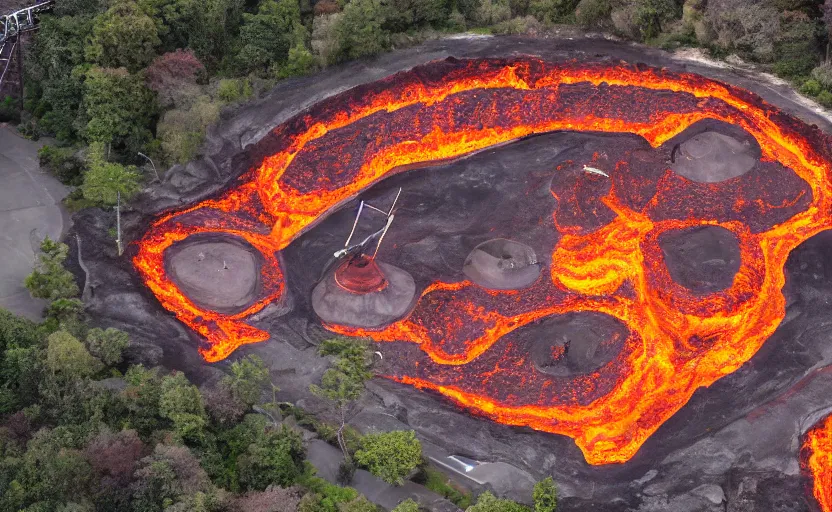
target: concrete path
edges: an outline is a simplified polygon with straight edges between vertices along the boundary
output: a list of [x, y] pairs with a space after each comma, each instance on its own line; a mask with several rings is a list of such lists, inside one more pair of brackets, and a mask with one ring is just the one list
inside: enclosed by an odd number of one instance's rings
[[[424, 487], [407, 480], [402, 486], [391, 486], [364, 470], [359, 469], [355, 473], [353, 480], [349, 485], [365, 496], [372, 502], [388, 510], [392, 509], [406, 499], [412, 499], [419, 503], [423, 508], [436, 512], [454, 512], [460, 510], [449, 501]], [[318, 476], [333, 483], [337, 483], [338, 468], [343, 458], [340, 450], [319, 439], [314, 439], [309, 443], [307, 457], [310, 463], [316, 468]]]
[[57, 240], [67, 227], [69, 217], [59, 202], [67, 195], [68, 189], [52, 176], [39, 169], [37, 150], [47, 142], [43, 140], [36, 142], [21, 137], [13, 126], [0, 125], [0, 307], [34, 320], [41, 320], [45, 301], [31, 298], [22, 281], [31, 271], [35, 256], [32, 240], [40, 241], [46, 235]]

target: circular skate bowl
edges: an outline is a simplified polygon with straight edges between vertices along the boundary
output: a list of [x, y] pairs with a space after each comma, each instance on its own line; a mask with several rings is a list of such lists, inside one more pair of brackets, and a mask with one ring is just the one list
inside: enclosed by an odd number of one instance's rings
[[228, 313], [236, 313], [246, 308], [256, 296], [260, 280], [260, 254], [242, 240], [229, 237], [214, 237], [186, 241], [176, 245], [167, 253], [166, 268], [172, 279], [189, 299], [205, 308]]
[[481, 243], [473, 249], [466, 259], [463, 268], [463, 273], [475, 283], [485, 288], [500, 290], [512, 290], [524, 288], [532, 284], [540, 275], [541, 267], [532, 248], [524, 244], [510, 240], [499, 238]]
[[416, 286], [412, 276], [405, 271], [389, 264], [372, 260], [361, 259], [351, 266], [349, 260], [327, 275], [313, 290], [311, 299], [312, 307], [319, 318], [325, 323], [364, 328], [374, 328], [392, 323], [405, 315], [412, 306], [416, 291]]
[[760, 148], [747, 134], [742, 135], [735, 130], [726, 130], [722, 131], [730, 131], [734, 133], [728, 134], [710, 130], [694, 134], [679, 144], [674, 150], [673, 161], [670, 167], [674, 172], [694, 182], [707, 183], [716, 183], [736, 178], [751, 171], [760, 158]]
[[672, 279], [697, 294], [709, 294], [729, 288], [741, 266], [741, 252], [738, 239], [731, 231], [719, 226], [699, 226], [697, 227], [664, 232], [659, 239], [659, 245], [663, 253], [666, 265]]
[[[464, 242], [484, 232], [457, 234], [457, 250], [447, 262], [437, 258], [410, 277], [411, 267], [377, 264], [385, 279], [343, 279], [330, 272], [311, 293], [312, 307], [326, 329], [337, 334], [372, 338], [385, 353], [385, 378], [443, 395], [464, 409], [498, 422], [571, 437], [589, 464], [623, 463], [633, 458], [644, 442], [687, 403], [695, 393], [734, 372], [755, 355], [785, 317], [783, 267], [790, 252], [817, 232], [832, 227], [829, 152], [825, 136], [785, 115], [745, 91], [696, 75], [610, 62], [550, 62], [529, 57], [436, 61], [330, 97], [276, 127], [251, 154], [266, 155], [219, 196], [158, 218], [138, 242], [134, 265], [165, 308], [206, 337], [201, 352], [208, 361], [220, 361], [241, 345], [270, 338], [257, 312], [282, 296], [294, 273], [276, 256], [303, 235], [313, 255], [327, 255], [341, 248], [332, 236], [315, 238], [316, 225], [363, 191], [398, 172], [418, 173], [420, 167], [452, 162], [536, 135], [563, 132], [605, 132], [607, 145], [589, 152], [571, 143], [557, 162], [533, 176], [513, 200], [546, 207], [528, 219], [547, 253], [532, 256], [504, 241], [472, 254], [466, 268]], [[160, 262], [174, 243], [207, 232], [241, 236], [262, 254], [263, 289], [244, 313], [228, 314], [213, 308], [196, 308]], [[625, 326], [628, 334], [607, 352], [604, 339], [561, 326], [561, 336], [541, 336], [543, 349], [512, 341], [512, 335], [529, 325], [573, 313], [601, 315]], [[418, 259], [418, 246], [436, 252], [437, 244], [417, 244], [448, 228], [441, 224], [417, 226], [410, 240], [390, 232], [384, 248], [395, 258], [409, 242], [410, 263]], [[692, 230], [694, 242], [711, 248], [667, 257], [654, 241], [680, 230]], [[494, 236], [510, 237], [521, 228], [508, 208], [488, 211]], [[702, 226], [727, 225], [740, 241], [738, 258], [728, 242]], [[713, 300], [704, 300], [690, 289], [721, 290]], [[676, 267], [696, 275], [665, 278]], [[713, 125], [713, 121], [736, 127], [734, 132]], [[548, 272], [540, 274], [538, 260], [545, 261]], [[477, 182], [464, 189], [477, 196]], [[323, 258], [299, 260], [310, 266]], [[725, 287], [737, 264], [736, 278]], [[523, 280], [511, 275], [519, 267]]]

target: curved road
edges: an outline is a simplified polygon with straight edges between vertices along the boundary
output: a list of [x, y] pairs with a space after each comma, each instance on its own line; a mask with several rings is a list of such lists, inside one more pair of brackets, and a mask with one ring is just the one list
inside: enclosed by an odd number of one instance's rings
[[41, 320], [45, 301], [31, 298], [22, 281], [31, 271], [35, 256], [32, 239], [41, 240], [46, 234], [54, 239], [60, 238], [68, 224], [69, 218], [60, 202], [68, 194], [68, 189], [52, 176], [39, 168], [37, 150], [47, 142], [43, 141], [35, 142], [21, 137], [13, 127], [2, 124], [0, 128], [0, 307], [34, 320]]

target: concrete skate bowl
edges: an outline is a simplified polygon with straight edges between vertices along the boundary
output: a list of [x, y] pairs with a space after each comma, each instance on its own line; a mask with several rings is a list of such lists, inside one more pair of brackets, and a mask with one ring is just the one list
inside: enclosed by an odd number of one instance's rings
[[[314, 238], [318, 228], [358, 195], [391, 181], [407, 182], [389, 251], [379, 256], [412, 274], [418, 292], [403, 317], [372, 329], [326, 323], [329, 332], [372, 338], [385, 354], [387, 379], [441, 394], [465, 409], [501, 423], [572, 437], [590, 465], [624, 463], [699, 390], [734, 372], [757, 353], [785, 317], [784, 266], [793, 248], [832, 226], [829, 151], [825, 136], [744, 90], [696, 75], [617, 63], [549, 62], [532, 58], [484, 59], [436, 61], [332, 96], [278, 126], [271, 134], [267, 156], [217, 197], [157, 217], [138, 242], [133, 264], [160, 304], [204, 339], [199, 351], [207, 362], [223, 360], [241, 345], [269, 340], [269, 334], [249, 320], [269, 305], [283, 301], [297, 272], [281, 258], [299, 237]], [[224, 236], [233, 245], [235, 280], [245, 287], [219, 303], [184, 288], [171, 271], [170, 250], [190, 243], [208, 235], [218, 262]], [[470, 281], [462, 269], [472, 251], [488, 240], [510, 240], [528, 247], [526, 264], [542, 265], [538, 277], [509, 290]], [[442, 188], [442, 175], [463, 159], [481, 164], [476, 171], [487, 174], [491, 157], [502, 151], [529, 152], [528, 175], [510, 177], [488, 205], [475, 210], [478, 187]], [[408, 193], [417, 195], [421, 173], [433, 180], [427, 187], [437, 197], [457, 192], [456, 203], [428, 211], [429, 191], [408, 203]], [[531, 164], [534, 148], [549, 141], [563, 146], [558, 162], [542, 170]], [[442, 265], [424, 265], [446, 244], [455, 244]], [[237, 253], [242, 244], [257, 255], [250, 261]], [[454, 230], [458, 235], [445, 241], [441, 234]], [[295, 286], [307, 292], [314, 282]], [[329, 255], [341, 247], [332, 241]]]

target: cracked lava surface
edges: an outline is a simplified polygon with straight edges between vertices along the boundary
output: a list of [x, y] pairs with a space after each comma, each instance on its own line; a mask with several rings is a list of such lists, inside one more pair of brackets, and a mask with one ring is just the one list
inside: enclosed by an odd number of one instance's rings
[[[275, 150], [218, 197], [158, 217], [138, 242], [133, 265], [164, 307], [205, 339], [199, 351], [207, 361], [221, 361], [241, 345], [267, 340], [270, 334], [249, 324], [246, 319], [286, 294], [285, 271], [279, 260], [280, 251], [349, 199], [391, 174], [454, 159], [526, 136], [563, 130], [639, 135], [656, 149], [701, 121], [713, 120], [739, 127], [758, 143], [761, 157], [751, 173], [716, 183], [696, 183], [670, 171], [670, 164], [633, 149], [619, 154], [596, 152], [585, 161], [569, 161], [552, 170], [552, 254], [538, 255], [545, 269], [532, 285], [520, 290], [486, 290], [460, 277], [456, 282], [436, 281], [424, 288], [408, 316], [376, 331], [326, 324], [331, 332], [369, 337], [378, 342], [414, 343], [425, 357], [397, 367], [387, 378], [442, 394], [463, 407], [501, 423], [524, 426], [573, 438], [590, 465], [629, 461], [648, 437], [688, 401], [695, 391], [738, 369], [756, 353], [785, 316], [783, 267], [790, 252], [808, 238], [832, 226], [829, 142], [821, 132], [785, 115], [747, 91], [701, 77], [640, 66], [571, 62], [551, 63], [529, 58], [437, 61], [333, 96], [275, 128]], [[201, 307], [178, 288], [165, 270], [165, 252], [197, 233], [242, 238], [263, 255], [258, 298], [238, 312], [219, 312]], [[603, 315], [624, 328], [606, 344], [613, 356], [593, 370], [564, 375], [541, 371], [514, 332], [552, 316], [583, 312]], [[713, 225], [732, 232], [738, 242], [742, 262], [729, 287], [709, 293], [696, 293], [671, 279], [659, 243], [664, 234]], [[584, 165], [605, 171], [611, 178], [579, 172]], [[551, 349], [552, 360], [564, 357], [563, 349]]]

